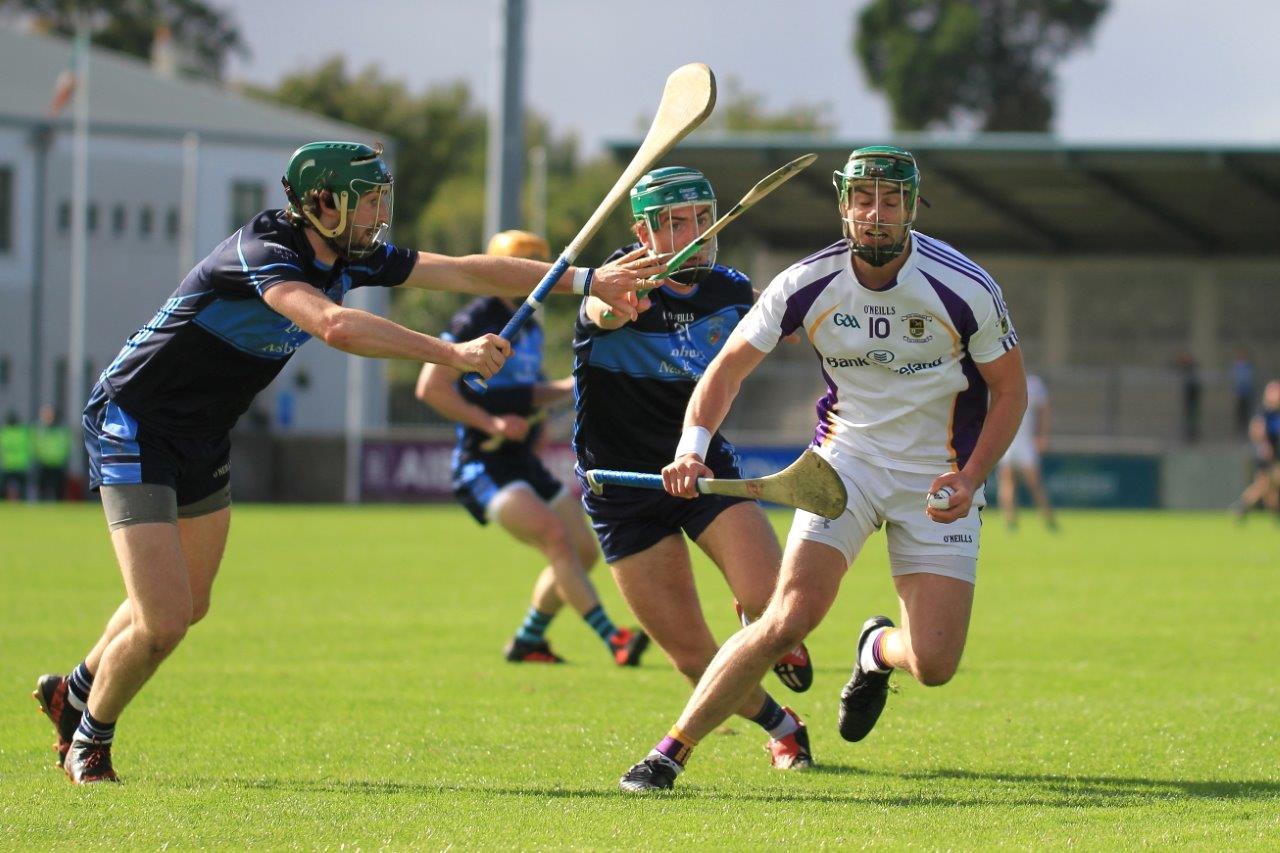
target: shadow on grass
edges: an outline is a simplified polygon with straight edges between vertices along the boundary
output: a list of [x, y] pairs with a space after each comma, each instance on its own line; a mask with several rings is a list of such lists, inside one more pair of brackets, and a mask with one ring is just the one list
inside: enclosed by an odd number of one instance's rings
[[[735, 799], [748, 801], [915, 807], [924, 806], [954, 807], [1027, 805], [1051, 807], [1128, 807], [1182, 800], [1262, 801], [1280, 799], [1280, 782], [1269, 780], [1207, 781], [1111, 776], [1073, 776], [1054, 774], [1003, 774], [950, 769], [897, 773], [834, 765], [818, 765], [808, 773], [857, 777], [872, 783], [839, 795], [822, 791], [777, 791], [745, 792], [686, 785], [658, 797], [688, 799]], [[423, 783], [382, 780], [302, 780], [265, 777], [253, 779], [207, 779], [196, 782], [192, 787], [206, 787], [211, 783], [258, 790], [305, 793], [449, 795], [457, 793], [541, 799], [634, 799], [611, 785], [583, 788], [549, 787], [516, 788], [475, 784]], [[886, 779], [897, 785], [938, 783], [938, 791], [884, 794], [876, 780]]]

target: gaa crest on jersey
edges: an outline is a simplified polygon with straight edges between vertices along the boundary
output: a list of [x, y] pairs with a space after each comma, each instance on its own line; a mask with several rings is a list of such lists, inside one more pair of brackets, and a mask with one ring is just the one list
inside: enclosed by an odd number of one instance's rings
[[933, 315], [919, 313], [905, 314], [901, 319], [907, 324], [907, 333], [901, 338], [908, 343], [926, 343], [932, 340], [934, 336], [929, 330], [929, 326], [933, 321]]
[[1006, 336], [1009, 334], [1011, 327], [1008, 314], [1001, 314], [999, 320], [1000, 336]]
[[710, 345], [714, 347], [724, 338], [724, 331], [725, 321], [723, 317], [717, 316], [712, 316], [707, 323], [707, 340]]

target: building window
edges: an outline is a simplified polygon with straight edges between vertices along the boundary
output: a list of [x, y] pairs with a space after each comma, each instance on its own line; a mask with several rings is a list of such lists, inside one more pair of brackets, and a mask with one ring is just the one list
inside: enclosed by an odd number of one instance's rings
[[113, 236], [120, 236], [126, 231], [127, 222], [126, 207], [122, 204], [118, 204], [113, 207], [111, 222], [111, 229]]
[[170, 207], [166, 213], [165, 228], [166, 235], [169, 240], [176, 240], [179, 234], [180, 226], [180, 216], [177, 207]]
[[60, 234], [68, 234], [70, 230], [72, 213], [71, 210], [71, 205], [69, 200], [64, 200], [59, 203], [57, 214], [57, 229]]
[[231, 199], [229, 228], [233, 231], [241, 227], [264, 208], [265, 196], [265, 190], [263, 184], [257, 181], [241, 181], [233, 181], [231, 188]]
[[153, 212], [151, 206], [143, 206], [139, 212], [139, 232], [141, 237], [148, 238], [152, 235], [153, 229]]
[[7, 254], [11, 252], [13, 247], [12, 225], [13, 221], [12, 211], [13, 199], [13, 172], [12, 168], [5, 166], [0, 168], [0, 254]]

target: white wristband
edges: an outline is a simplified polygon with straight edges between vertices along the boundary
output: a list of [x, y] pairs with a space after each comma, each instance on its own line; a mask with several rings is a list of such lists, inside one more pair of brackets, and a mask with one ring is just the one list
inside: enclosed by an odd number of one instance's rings
[[700, 426], [685, 427], [678, 444], [675, 453], [676, 460], [685, 454], [692, 453], [697, 454], [699, 458], [705, 461], [711, 438], [711, 433], [706, 429]]
[[572, 285], [573, 293], [584, 296], [590, 295], [590, 287], [594, 274], [594, 269], [587, 267], [580, 267], [575, 270]]

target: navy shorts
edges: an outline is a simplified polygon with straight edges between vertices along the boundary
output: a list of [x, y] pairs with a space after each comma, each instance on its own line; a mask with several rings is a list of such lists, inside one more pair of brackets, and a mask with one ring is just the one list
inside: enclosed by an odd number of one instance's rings
[[195, 503], [228, 487], [230, 479], [230, 439], [228, 433], [206, 437], [180, 436], [151, 429], [141, 424], [96, 387], [82, 418], [85, 445], [89, 462], [89, 488], [96, 491], [102, 486], [141, 484], [161, 485], [174, 489], [179, 507]]
[[[694, 541], [706, 530], [718, 515], [733, 505], [750, 499], [715, 495], [701, 495], [693, 499], [675, 497], [663, 491], [619, 486], [606, 486], [602, 495], [595, 495], [587, 484], [581, 468], [574, 468], [583, 494], [582, 502], [598, 538], [606, 562], [610, 564], [649, 548], [671, 535], [683, 532]], [[735, 464], [709, 464], [718, 478], [736, 479], [742, 477]]]
[[476, 456], [456, 465], [453, 471], [453, 486], [455, 496], [475, 519], [483, 525], [488, 523], [487, 511], [490, 503], [500, 490], [514, 482], [525, 482], [544, 501], [550, 503], [564, 491], [564, 485], [552, 475], [538, 457], [531, 452], [511, 455]]

